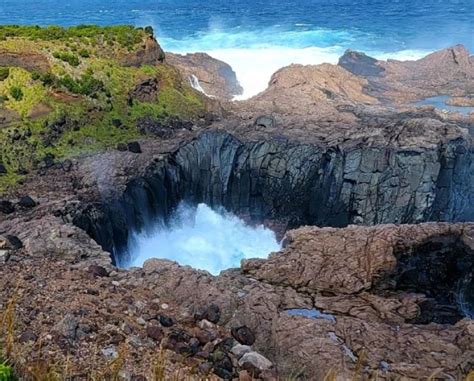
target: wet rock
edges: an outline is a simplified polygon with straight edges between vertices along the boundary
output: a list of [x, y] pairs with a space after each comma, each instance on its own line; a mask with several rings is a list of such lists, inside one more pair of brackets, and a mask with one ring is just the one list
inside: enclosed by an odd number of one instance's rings
[[147, 332], [147, 336], [156, 341], [160, 343], [164, 336], [162, 329], [158, 326], [156, 326], [152, 325], [152, 326], [147, 327], [146, 332]]
[[239, 343], [250, 346], [255, 343], [255, 336], [250, 329], [246, 326], [242, 326], [240, 327], [235, 327], [231, 329], [231, 333], [232, 335]]
[[18, 205], [23, 208], [32, 208], [36, 206], [38, 204], [29, 196], [24, 196], [19, 199]]
[[108, 277], [109, 275], [108, 271], [103, 267], [98, 265], [90, 265], [88, 269], [88, 272], [94, 276], [99, 277]]
[[18, 338], [19, 343], [26, 343], [32, 341], [34, 341], [33, 342], [37, 340], [37, 336], [33, 331], [29, 330], [27, 330], [20, 335], [19, 340]]
[[174, 322], [172, 318], [165, 315], [159, 315], [159, 320], [160, 324], [164, 327], [169, 327], [173, 326]]
[[141, 149], [140, 144], [137, 142], [135, 141], [127, 143], [127, 147], [128, 151], [132, 152], [133, 153], [137, 153], [137, 154], [142, 152]]
[[245, 353], [239, 361], [239, 366], [246, 370], [250, 372], [258, 372], [269, 369], [273, 366], [272, 362], [270, 361], [262, 355], [256, 352], [251, 352]]
[[14, 207], [13, 203], [7, 200], [0, 200], [0, 212], [4, 213], [5, 214], [10, 214], [14, 212]]

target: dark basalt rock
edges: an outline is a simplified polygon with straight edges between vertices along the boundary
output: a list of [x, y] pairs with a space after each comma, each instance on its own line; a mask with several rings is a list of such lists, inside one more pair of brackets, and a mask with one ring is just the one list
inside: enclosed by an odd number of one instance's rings
[[243, 326], [239, 327], [235, 327], [231, 329], [231, 333], [234, 338], [240, 343], [244, 345], [248, 345], [250, 346], [254, 344], [255, 340], [255, 336], [251, 330], [246, 326]]
[[14, 207], [13, 203], [7, 200], [0, 200], [0, 212], [4, 213], [5, 214], [10, 214], [14, 212]]
[[130, 181], [121, 199], [107, 204], [97, 205], [73, 213], [75, 223], [86, 230], [106, 250], [120, 253], [127, 243], [129, 230], [144, 226], [149, 219], [159, 215], [166, 220], [173, 207], [183, 200], [193, 203], [204, 202], [211, 206], [222, 206], [255, 222], [273, 221], [289, 228], [306, 225], [342, 227], [352, 224], [410, 223], [428, 221], [474, 221], [474, 152], [468, 141], [461, 139], [450, 141], [435, 148], [409, 149], [384, 146], [368, 146], [361, 143], [347, 147], [325, 147], [279, 139], [254, 142], [242, 142], [226, 132], [205, 132], [164, 159], [150, 165], [143, 177]]
[[367, 76], [378, 76], [382, 74], [385, 70], [384, 68], [377, 65], [377, 60], [363, 53], [350, 50], [345, 51], [344, 55], [340, 57], [338, 64], [340, 66], [352, 73], [356, 75]]
[[143, 152], [141, 150], [140, 144], [138, 142], [134, 141], [127, 144], [127, 150], [133, 153], [139, 153]]
[[21, 240], [16, 236], [6, 234], [8, 235], [2, 236], [5, 238], [1, 241], [5, 241], [4, 246], [2, 249], [9, 250], [18, 250], [22, 248], [23, 248], [23, 244]]
[[24, 196], [20, 198], [17, 205], [23, 208], [27, 208], [27, 209], [35, 207], [38, 204], [29, 196]]
[[151, 117], [143, 117], [138, 119], [136, 123], [138, 131], [142, 134], [147, 134], [156, 136], [161, 138], [166, 139], [170, 138], [174, 136], [178, 130], [191, 130], [193, 126], [193, 123], [189, 121], [185, 121], [177, 118], [169, 118], [164, 122]]
[[159, 320], [160, 324], [164, 327], [169, 327], [173, 326], [174, 322], [173, 319], [167, 316], [163, 315], [159, 315]]
[[7, 170], [4, 164], [2, 163], [0, 163], [0, 175], [4, 175], [7, 174]]

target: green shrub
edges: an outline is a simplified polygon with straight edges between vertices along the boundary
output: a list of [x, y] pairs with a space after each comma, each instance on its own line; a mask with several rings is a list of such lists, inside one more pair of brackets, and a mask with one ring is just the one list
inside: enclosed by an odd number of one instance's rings
[[80, 64], [80, 60], [79, 59], [75, 54], [68, 52], [53, 52], [53, 57], [61, 60], [68, 63], [70, 65], [76, 67]]
[[79, 55], [84, 58], [89, 58], [90, 56], [90, 52], [86, 49], [82, 49], [79, 51]]
[[146, 34], [153, 36], [154, 35], [154, 31], [152, 27], [150, 26], [146, 26], [144, 30]]
[[32, 79], [34, 80], [38, 80], [42, 82], [44, 86], [51, 86], [55, 84], [57, 80], [57, 79], [53, 73], [49, 72], [45, 73], [41, 73], [34, 70], [31, 74]]
[[89, 72], [84, 74], [77, 80], [68, 75], [63, 77], [58, 80], [58, 85], [64, 87], [72, 93], [90, 96], [104, 90], [104, 83], [96, 78]]
[[21, 101], [23, 98], [23, 92], [21, 88], [16, 86], [12, 86], [14, 87], [11, 87], [10, 92], [11, 97], [15, 99], [17, 101]]
[[10, 71], [8, 67], [0, 67], [0, 81], [2, 81], [8, 78]]
[[15, 380], [15, 379], [12, 368], [4, 363], [0, 363], [0, 381], [11, 381]]

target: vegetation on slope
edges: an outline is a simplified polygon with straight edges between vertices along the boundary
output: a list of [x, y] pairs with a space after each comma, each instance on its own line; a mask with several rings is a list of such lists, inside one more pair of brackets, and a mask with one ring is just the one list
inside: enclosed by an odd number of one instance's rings
[[[200, 94], [195, 91], [180, 76], [175, 68], [164, 63], [136, 67], [126, 65], [126, 57], [140, 49], [152, 30], [125, 26], [100, 27], [96, 26], [79, 26], [70, 28], [23, 26], [0, 26], [0, 192], [17, 183], [28, 173], [41, 166], [45, 156], [58, 160], [87, 152], [97, 151], [139, 137], [136, 121], [146, 115], [165, 123], [170, 118], [192, 120], [204, 114], [205, 106]], [[146, 100], [135, 96], [134, 89], [141, 83], [151, 79], [157, 82], [157, 95]], [[2, 66], [2, 55], [14, 54], [13, 64]], [[43, 71], [44, 61], [49, 65], [49, 69]]]

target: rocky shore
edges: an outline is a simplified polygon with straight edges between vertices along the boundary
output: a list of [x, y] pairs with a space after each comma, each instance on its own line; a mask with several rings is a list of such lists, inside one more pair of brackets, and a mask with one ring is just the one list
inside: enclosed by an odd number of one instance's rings
[[[15, 328], [0, 339], [3, 348], [15, 343], [9, 358], [26, 380], [42, 367], [68, 373], [66, 379], [113, 378], [128, 380], [163, 379], [195, 379], [213, 377], [217, 379], [308, 380], [368, 378], [415, 380], [426, 378], [464, 379], [474, 368], [474, 188], [473, 116], [413, 107], [414, 102], [434, 95], [447, 95], [458, 104], [467, 104], [474, 91], [474, 58], [460, 45], [411, 62], [377, 61], [358, 52], [347, 51], [337, 65], [291, 66], [275, 72], [266, 91], [247, 101], [231, 102], [241, 89], [230, 66], [202, 54], [182, 56], [163, 53], [156, 39], [138, 30], [137, 43], [126, 49], [100, 50], [99, 58], [83, 57], [75, 70], [95, 69], [94, 78], [103, 82], [93, 93], [74, 93], [59, 83], [41, 86], [30, 73], [27, 81], [52, 98], [43, 116], [31, 116], [31, 109], [39, 105], [12, 99], [9, 79], [0, 80], [0, 88], [9, 98], [0, 105], [2, 195], [0, 199], [0, 305], [5, 317], [14, 305]], [[245, 260], [240, 268], [227, 270], [217, 276], [162, 259], [149, 259], [142, 268], [119, 269], [114, 264], [126, 247], [131, 231], [143, 228], [157, 216], [165, 218], [181, 200], [224, 207], [251, 222], [265, 223], [284, 237], [284, 248], [267, 259]], [[0, 42], [0, 66], [7, 66], [11, 73], [45, 71], [59, 60], [48, 53], [48, 42], [27, 42], [37, 50], [21, 53]], [[97, 64], [107, 58], [115, 65], [109, 81]], [[56, 116], [58, 96], [70, 114]], [[83, 118], [72, 117], [80, 103]], [[104, 123], [104, 129], [90, 129], [96, 123]]]

